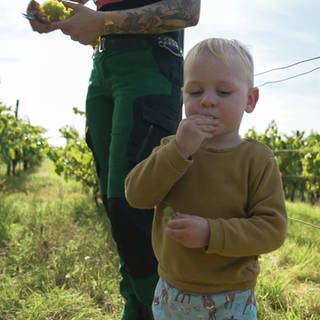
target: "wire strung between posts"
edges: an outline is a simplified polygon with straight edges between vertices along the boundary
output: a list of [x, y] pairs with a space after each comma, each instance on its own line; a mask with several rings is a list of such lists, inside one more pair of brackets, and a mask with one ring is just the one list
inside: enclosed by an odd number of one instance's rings
[[261, 87], [269, 84], [277, 83], [286, 81], [294, 78], [308, 74], [317, 70], [320, 69], [320, 67], [317, 67], [313, 69], [302, 73], [300, 73], [296, 75], [282, 79], [278, 80], [270, 81], [265, 82], [257, 86], [257, 87]]
[[320, 229], [320, 226], [315, 225], [305, 221], [299, 219], [288, 217], [289, 219], [297, 222], [302, 223], [309, 226], [313, 228]]
[[317, 56], [315, 57], [303, 60], [297, 62], [286, 66], [280, 67], [275, 68], [267, 70], [266, 71], [255, 74], [255, 76], [259, 76], [267, 73], [275, 71], [289, 68], [302, 63], [314, 60], [320, 59], [320, 56]]

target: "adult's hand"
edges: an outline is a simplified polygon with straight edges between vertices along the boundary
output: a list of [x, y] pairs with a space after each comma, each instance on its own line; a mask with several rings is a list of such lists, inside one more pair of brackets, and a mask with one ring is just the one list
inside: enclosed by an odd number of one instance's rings
[[63, 1], [65, 6], [72, 9], [73, 13], [71, 17], [66, 20], [52, 23], [52, 27], [56, 29], [60, 29], [64, 34], [69, 35], [71, 39], [79, 42], [85, 45], [93, 44], [104, 31], [105, 16], [103, 12], [95, 11], [81, 4], [73, 2], [67, 1]]
[[41, 17], [40, 14], [40, 7], [39, 3], [34, 0], [31, 0], [28, 5], [26, 10], [27, 14], [34, 14], [34, 13], [38, 14], [38, 19], [39, 17], [40, 21], [36, 20], [29, 20], [30, 25], [33, 31], [40, 33], [48, 33], [56, 29], [52, 26], [52, 25], [49, 20]]

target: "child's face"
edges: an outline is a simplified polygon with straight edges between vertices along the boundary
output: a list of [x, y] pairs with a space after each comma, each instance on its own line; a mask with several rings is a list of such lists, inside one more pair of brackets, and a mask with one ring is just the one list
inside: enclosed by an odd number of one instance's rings
[[230, 138], [238, 136], [238, 132], [243, 114], [245, 112], [252, 112], [258, 99], [258, 88], [249, 88], [244, 68], [237, 57], [231, 56], [228, 60], [228, 65], [210, 53], [202, 53], [197, 58], [189, 62], [185, 65], [184, 76], [184, 85], [183, 92], [186, 117], [196, 114], [207, 115], [215, 118], [217, 123], [217, 127], [214, 133], [214, 140], [218, 137], [229, 136]]

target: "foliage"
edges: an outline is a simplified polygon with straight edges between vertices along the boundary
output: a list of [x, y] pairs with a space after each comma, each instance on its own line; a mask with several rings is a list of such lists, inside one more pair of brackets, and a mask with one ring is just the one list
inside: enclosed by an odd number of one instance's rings
[[7, 175], [13, 174], [17, 174], [17, 168], [20, 164], [24, 170], [37, 165], [46, 157], [49, 147], [47, 140], [44, 137], [45, 129], [38, 126], [34, 126], [27, 122], [17, 118], [17, 110], [14, 112], [12, 107], [8, 107], [0, 103], [0, 164], [3, 163], [7, 166]]
[[[292, 133], [292, 135], [283, 135], [279, 133], [276, 123], [272, 121], [264, 132], [260, 134], [253, 129], [249, 129], [244, 137], [255, 139], [264, 143], [272, 149], [277, 159], [282, 177], [283, 187], [286, 199], [292, 201], [298, 200], [303, 201], [309, 201], [312, 205], [320, 200], [320, 134], [313, 132], [307, 137], [304, 132], [297, 131]], [[56, 173], [63, 174], [66, 178], [73, 177], [82, 182], [86, 187], [90, 189], [97, 205], [100, 199], [99, 188], [99, 184], [94, 169], [94, 161], [91, 153], [84, 140], [74, 128], [66, 127], [60, 130], [61, 134], [66, 140], [66, 146], [63, 148], [52, 149], [49, 155], [56, 165]], [[83, 116], [84, 113], [74, 108], [74, 112]]]
[[[95, 206], [83, 189], [80, 183], [71, 179], [67, 181], [54, 174], [52, 163], [47, 160], [35, 173], [25, 172], [18, 176], [9, 176], [5, 191], [0, 194], [0, 220], [6, 231], [0, 235], [0, 320], [112, 320], [120, 318], [123, 302], [118, 291], [118, 260], [108, 221], [103, 210]], [[320, 258], [320, 206], [288, 202], [289, 222], [288, 237], [280, 250], [261, 256], [261, 271], [256, 291], [259, 320], [296, 320], [300, 319], [320, 320], [320, 276], [319, 272]]]
[[259, 279], [256, 292], [258, 300], [258, 319], [265, 320], [298, 320], [303, 319], [316, 320], [320, 320], [320, 275], [316, 266], [320, 264], [320, 253], [318, 249], [320, 245], [320, 206], [312, 206], [302, 203], [297, 203], [287, 202], [287, 207], [289, 215], [289, 220], [288, 235], [284, 245], [278, 250], [261, 257], [261, 275]]
[[[98, 206], [100, 200], [99, 183], [96, 174], [93, 157], [85, 141], [74, 128], [67, 126], [59, 130], [66, 141], [65, 147], [52, 147], [49, 153], [49, 158], [55, 163], [55, 172], [60, 175], [62, 175], [67, 179], [74, 178], [82, 183], [83, 186], [92, 193], [95, 202]], [[79, 113], [76, 109], [74, 111]]]
[[73, 180], [65, 181], [53, 173], [51, 162], [46, 161], [36, 173], [22, 173], [19, 177], [15, 176], [8, 178], [6, 190], [0, 196], [0, 217], [6, 232], [0, 234], [0, 320], [8, 320], [37, 319], [68, 320], [83, 319], [101, 320], [114, 319], [119, 315], [122, 304], [121, 298], [118, 292], [118, 261], [114, 243], [110, 234], [110, 230], [104, 211], [96, 207], [84, 191], [80, 183]]
[[281, 172], [284, 191], [287, 200], [293, 201], [297, 200], [304, 201], [309, 201], [312, 205], [320, 200], [320, 136], [318, 133], [312, 132], [309, 136], [305, 136], [305, 132], [297, 131], [290, 135], [280, 135], [276, 124], [273, 120], [269, 125], [264, 133], [260, 134], [253, 129], [249, 129], [245, 136], [248, 138], [256, 139], [264, 143], [272, 149], [276, 157]]
[[305, 153], [302, 162], [302, 170], [303, 174], [306, 178], [306, 190], [310, 196], [310, 200], [313, 204], [320, 199], [320, 134], [312, 133], [309, 137], [307, 142], [307, 146], [309, 151]]

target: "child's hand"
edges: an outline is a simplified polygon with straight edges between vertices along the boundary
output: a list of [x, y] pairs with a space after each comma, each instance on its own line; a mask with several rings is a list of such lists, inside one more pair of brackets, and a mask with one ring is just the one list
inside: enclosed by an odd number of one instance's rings
[[188, 248], [203, 248], [209, 245], [210, 232], [208, 220], [202, 217], [179, 213], [177, 213], [175, 218], [169, 220], [167, 224], [166, 231], [171, 238], [176, 241], [180, 243], [184, 246]]
[[192, 115], [187, 118], [181, 121], [177, 130], [176, 139], [177, 146], [182, 155], [187, 158], [193, 155], [199, 148], [205, 139], [209, 139], [213, 137], [216, 124], [217, 120], [212, 117], [204, 115]]

